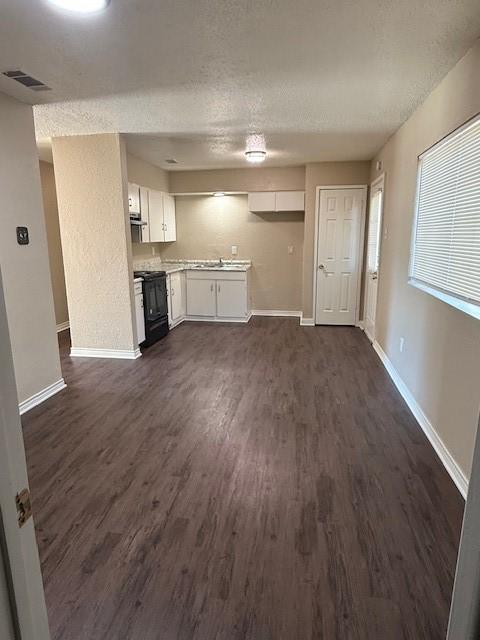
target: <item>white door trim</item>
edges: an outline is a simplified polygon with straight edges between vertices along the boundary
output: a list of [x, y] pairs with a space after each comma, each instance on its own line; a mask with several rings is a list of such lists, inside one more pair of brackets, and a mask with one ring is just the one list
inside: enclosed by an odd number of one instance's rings
[[[378, 290], [381, 272], [381, 256], [383, 232], [385, 201], [385, 172], [382, 172], [370, 185], [369, 194], [369, 211], [373, 192], [376, 189], [380, 187], [382, 191], [380, 219], [379, 248], [378, 246], [378, 265], [376, 309], [378, 308]], [[362, 273], [364, 282], [363, 303], [363, 329], [365, 328], [365, 324], [367, 297], [367, 254], [367, 248], [365, 248], [365, 253]], [[372, 344], [375, 340], [375, 326], [372, 338], [366, 333], [367, 337], [371, 340]]]
[[364, 243], [366, 210], [366, 205], [368, 185], [365, 184], [361, 185], [321, 185], [316, 187], [315, 216], [314, 241], [313, 282], [313, 320], [316, 325], [317, 281], [318, 273], [318, 256], [320, 195], [321, 191], [328, 190], [359, 189], [363, 189], [363, 195], [361, 217], [361, 225], [359, 237], [359, 264], [357, 280], [356, 310], [355, 315], [355, 324], [359, 325], [360, 298], [363, 260], [364, 254]]

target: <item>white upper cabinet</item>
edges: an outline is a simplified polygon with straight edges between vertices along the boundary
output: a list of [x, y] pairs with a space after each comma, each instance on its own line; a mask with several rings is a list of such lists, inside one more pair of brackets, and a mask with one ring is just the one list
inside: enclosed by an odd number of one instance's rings
[[164, 193], [164, 211], [163, 215], [164, 219], [164, 241], [167, 242], [176, 241], [176, 224], [175, 201], [174, 197], [169, 194]]
[[163, 192], [152, 190], [148, 190], [149, 214], [150, 242], [164, 242], [164, 196]]
[[133, 183], [128, 183], [128, 201], [129, 213], [141, 214], [140, 199], [140, 187]]
[[176, 240], [176, 226], [175, 203], [174, 197], [160, 191], [149, 189], [148, 194], [149, 224], [149, 242], [168, 242]]
[[275, 211], [275, 192], [253, 192], [248, 194], [248, 207], [250, 211], [255, 212], [270, 212]]
[[304, 191], [279, 191], [275, 192], [253, 192], [248, 194], [248, 207], [250, 211], [256, 213], [265, 212], [300, 211], [304, 211]]
[[305, 195], [304, 191], [280, 191], [275, 193], [275, 211], [304, 211], [305, 205]]

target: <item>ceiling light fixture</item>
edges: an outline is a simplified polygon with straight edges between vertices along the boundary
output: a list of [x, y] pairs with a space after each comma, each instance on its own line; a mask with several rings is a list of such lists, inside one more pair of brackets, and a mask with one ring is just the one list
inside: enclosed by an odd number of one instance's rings
[[213, 195], [213, 197], [221, 197], [225, 196], [225, 192], [223, 192], [217, 191], [219, 192], [215, 192], [211, 195]]
[[252, 134], [247, 137], [245, 156], [248, 162], [256, 164], [260, 163], [264, 161], [267, 155], [266, 148], [265, 139], [263, 134]]
[[110, 1], [111, 0], [49, 0], [50, 3], [62, 9], [79, 13], [92, 13], [100, 11], [106, 8]]
[[246, 158], [248, 162], [257, 164], [263, 162], [265, 159], [267, 154], [266, 151], [258, 150], [256, 151], [246, 151], [245, 154]]

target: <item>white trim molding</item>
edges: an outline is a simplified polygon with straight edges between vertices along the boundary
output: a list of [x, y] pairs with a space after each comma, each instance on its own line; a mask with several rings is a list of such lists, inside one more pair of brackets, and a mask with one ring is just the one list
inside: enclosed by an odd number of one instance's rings
[[378, 342], [374, 340], [373, 347], [398, 390], [404, 399], [450, 476], [464, 499], [466, 499], [468, 488], [468, 481], [464, 474], [456, 462], [439, 435], [404, 382], [388, 357]]
[[20, 415], [22, 415], [34, 407], [40, 404], [63, 389], [67, 386], [63, 378], [59, 379], [59, 380], [33, 395], [20, 403], [19, 404], [19, 411]]
[[67, 321], [56, 325], [56, 332], [59, 333], [70, 328], [70, 326], [69, 321]]
[[312, 317], [304, 317], [302, 312], [300, 319], [300, 326], [315, 326], [314, 318]]
[[283, 317], [301, 317], [301, 311], [297, 310], [252, 310], [252, 316]]
[[139, 358], [142, 354], [139, 348], [132, 350], [102, 349], [94, 349], [75, 347], [70, 349], [70, 356], [73, 357], [107, 358], [114, 359], [126, 359], [131, 360]]

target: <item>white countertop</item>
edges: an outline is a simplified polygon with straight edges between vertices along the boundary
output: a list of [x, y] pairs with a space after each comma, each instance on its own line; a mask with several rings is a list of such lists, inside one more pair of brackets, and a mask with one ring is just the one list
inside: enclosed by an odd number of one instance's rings
[[[245, 260], [225, 260], [220, 264], [218, 260], [174, 260], [166, 262], [157, 261], [148, 261], [144, 263], [135, 265], [135, 270], [155, 270], [164, 271], [168, 274], [181, 271], [188, 270], [216, 271], [245, 272], [251, 268], [251, 261]], [[134, 281], [139, 281], [142, 279], [137, 279]]]

